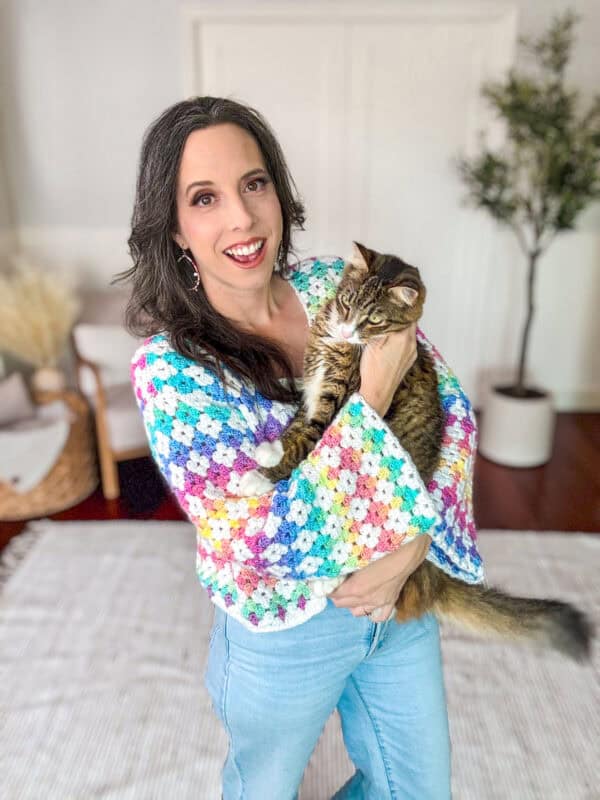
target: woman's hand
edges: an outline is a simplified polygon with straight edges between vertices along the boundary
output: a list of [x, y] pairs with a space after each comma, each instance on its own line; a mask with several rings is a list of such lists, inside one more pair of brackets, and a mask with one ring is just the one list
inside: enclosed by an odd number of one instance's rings
[[354, 616], [364, 616], [378, 608], [377, 613], [370, 618], [375, 622], [384, 621], [390, 616], [405, 582], [426, 557], [432, 539], [428, 534], [418, 536], [406, 545], [401, 545], [399, 549], [358, 570], [350, 575], [328, 596], [337, 607], [347, 607]]
[[383, 417], [388, 410], [396, 390], [406, 374], [417, 359], [416, 321], [401, 331], [387, 335], [369, 342], [362, 353], [360, 365], [361, 382], [359, 392], [368, 404]]

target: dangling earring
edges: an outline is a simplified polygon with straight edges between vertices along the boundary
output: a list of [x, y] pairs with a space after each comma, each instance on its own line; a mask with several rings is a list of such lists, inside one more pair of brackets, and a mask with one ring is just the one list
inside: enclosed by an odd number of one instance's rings
[[178, 263], [185, 259], [192, 267], [194, 271], [195, 284], [187, 290], [197, 292], [200, 282], [200, 275], [197, 266], [192, 258], [189, 257], [185, 251], [181, 248], [182, 252], [181, 256], [177, 260]]
[[277, 264], [280, 271], [285, 269], [285, 264], [283, 247], [283, 243], [281, 241], [280, 243], [277, 256]]

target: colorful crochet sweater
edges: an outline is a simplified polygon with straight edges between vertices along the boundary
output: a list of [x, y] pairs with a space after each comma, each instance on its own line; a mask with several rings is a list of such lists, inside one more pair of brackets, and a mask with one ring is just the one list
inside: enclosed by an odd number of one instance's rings
[[[226, 387], [213, 372], [178, 354], [161, 333], [142, 343], [132, 359], [131, 376], [153, 456], [184, 512], [197, 529], [196, 575], [214, 603], [253, 631], [266, 632], [299, 625], [325, 608], [327, 599], [311, 591], [311, 579], [348, 575], [425, 532], [433, 538], [427, 558], [449, 574], [471, 584], [483, 581], [482, 561], [476, 547], [472, 502], [472, 484], [477, 434], [473, 409], [454, 374], [419, 328], [416, 337], [434, 356], [446, 421], [440, 464], [428, 486], [424, 485], [412, 461], [382, 418], [356, 393], [349, 398], [308, 457], [284, 480], [278, 482], [269, 494], [243, 498], [236, 493], [242, 473], [257, 467], [253, 455], [258, 444], [278, 438], [294, 415], [297, 406], [269, 400], [226, 369], [230, 385]], [[345, 263], [338, 257], [308, 258], [289, 268], [288, 277], [312, 321], [320, 305], [334, 293]]]

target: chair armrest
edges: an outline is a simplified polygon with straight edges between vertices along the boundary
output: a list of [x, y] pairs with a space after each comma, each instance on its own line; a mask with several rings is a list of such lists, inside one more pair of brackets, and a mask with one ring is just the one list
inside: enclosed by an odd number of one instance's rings
[[80, 380], [79, 371], [80, 367], [84, 367], [90, 370], [95, 380], [95, 408], [96, 412], [104, 413], [106, 406], [106, 393], [102, 381], [101, 371], [98, 365], [91, 361], [82, 357], [76, 353], [77, 380], [78, 388], [81, 394], [85, 396]]
[[38, 407], [53, 403], [57, 401], [61, 401], [69, 412], [71, 420], [89, 413], [90, 409], [90, 405], [87, 399], [83, 393], [69, 389], [57, 391], [37, 391], [35, 394], [35, 400]]

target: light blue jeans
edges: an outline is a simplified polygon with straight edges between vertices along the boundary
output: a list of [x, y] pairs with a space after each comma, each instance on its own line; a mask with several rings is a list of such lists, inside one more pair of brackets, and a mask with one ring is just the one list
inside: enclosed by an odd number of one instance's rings
[[335, 795], [336, 800], [448, 800], [451, 796], [449, 731], [437, 619], [430, 615], [401, 624], [391, 620], [377, 624], [366, 617], [354, 617], [347, 608], [337, 608], [330, 599], [325, 610], [297, 627], [270, 633], [253, 633], [216, 606], [205, 681], [215, 711], [225, 728], [229, 745], [222, 773], [223, 800], [295, 800], [307, 764], [328, 718], [336, 707], [340, 713], [345, 747], [357, 771]]

